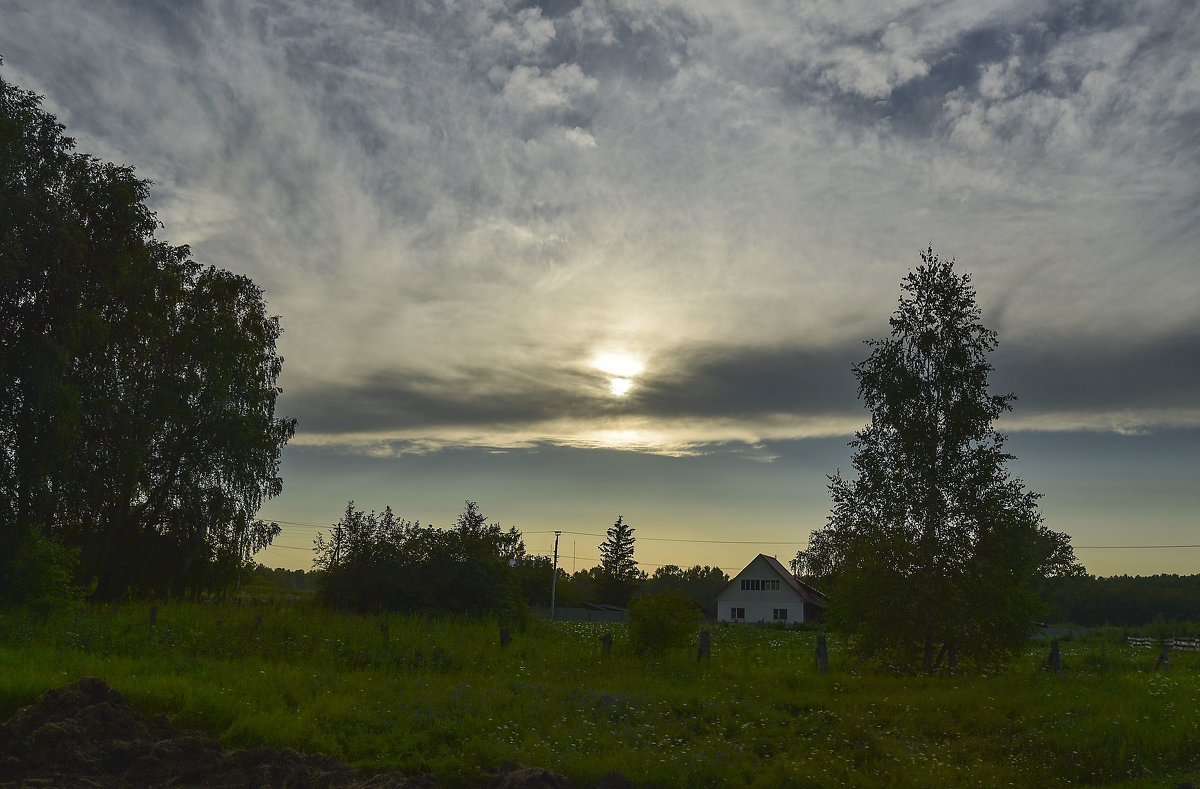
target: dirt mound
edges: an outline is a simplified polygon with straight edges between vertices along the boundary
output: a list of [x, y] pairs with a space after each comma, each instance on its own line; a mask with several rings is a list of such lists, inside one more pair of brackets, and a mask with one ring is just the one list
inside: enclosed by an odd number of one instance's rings
[[[370, 777], [332, 758], [270, 748], [225, 751], [217, 742], [197, 732], [177, 731], [162, 715], [146, 717], [100, 679], [84, 678], [73, 684], [45, 692], [34, 705], [21, 710], [0, 726], [0, 787], [68, 786], [92, 789], [137, 786], [206, 787], [358, 787], [376, 789], [437, 789], [437, 783], [429, 776], [407, 777], [392, 773]], [[510, 789], [571, 789], [572, 784], [563, 776], [536, 768], [524, 768], [501, 777], [491, 785]]]

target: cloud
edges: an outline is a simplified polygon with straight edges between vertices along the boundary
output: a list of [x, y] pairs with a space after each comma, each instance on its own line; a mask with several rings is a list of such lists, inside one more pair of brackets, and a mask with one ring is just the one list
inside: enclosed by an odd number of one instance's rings
[[[763, 442], [851, 434], [870, 418], [857, 398], [851, 366], [870, 355], [867, 347], [859, 343], [835, 348], [695, 346], [665, 358], [651, 358], [626, 398], [610, 394], [607, 375], [594, 369], [538, 368], [513, 372], [488, 368], [444, 370], [436, 377], [392, 370], [352, 384], [312, 388], [284, 398], [286, 410], [300, 419], [303, 444], [365, 448], [383, 454], [424, 451], [443, 446], [526, 447], [541, 443], [577, 447], [595, 446], [670, 454], [697, 454], [733, 445], [760, 446]], [[1016, 408], [999, 422], [1004, 431], [1099, 431], [1129, 433], [1200, 425], [1195, 395], [1200, 389], [1200, 375], [1187, 361], [1200, 355], [1200, 333], [1120, 346], [1094, 345], [1084, 338], [1058, 348], [1033, 348], [1002, 343], [994, 358], [993, 391], [1017, 393]]]
[[[1060, 412], [1084, 411], [1106, 413], [1121, 411], [1132, 414], [1200, 412], [1195, 395], [1200, 391], [1200, 368], [1191, 361], [1200, 358], [1200, 326], [1193, 326], [1190, 332], [1155, 338], [1132, 337], [1123, 342], [1111, 342], [1083, 336], [1052, 346], [1006, 345], [1002, 342], [993, 362], [997, 370], [993, 378], [997, 389], [1018, 394], [1017, 411], [1052, 416]], [[1154, 425], [1155, 419], [1146, 419], [1147, 424]]]
[[[857, 341], [885, 332], [901, 278], [927, 242], [974, 274], [986, 321], [1000, 331], [1006, 370], [1030, 424], [1101, 424], [1088, 415], [1126, 413], [1139, 425], [1186, 421], [1198, 386], [1170, 360], [1193, 349], [1200, 219], [1200, 70], [1200, 10], [1186, 4], [974, 2], [646, 3], [611, 0], [533, 4], [504, 0], [462, 4], [279, 0], [258, 5], [119, 2], [87, 7], [49, 0], [11, 3], [0, 36], [6, 79], [39, 91], [88, 152], [131, 165], [151, 180], [165, 240], [191, 244], [197, 259], [252, 276], [283, 320], [285, 407], [300, 417], [302, 442], [348, 435], [393, 436], [422, 447], [445, 441], [588, 441], [600, 429], [675, 451], [852, 427], [859, 418], [847, 365], [862, 355]], [[650, 363], [628, 398], [615, 404], [586, 360], [610, 345], [633, 349]]]

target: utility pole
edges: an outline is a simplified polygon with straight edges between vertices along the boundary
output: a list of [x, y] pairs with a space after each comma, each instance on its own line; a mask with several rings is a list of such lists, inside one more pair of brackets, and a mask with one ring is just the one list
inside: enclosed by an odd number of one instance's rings
[[553, 621], [555, 617], [555, 602], [556, 590], [557, 570], [558, 548], [559, 538], [562, 531], [554, 531], [555, 539], [553, 555], [552, 588], [550, 614], [550, 620]]

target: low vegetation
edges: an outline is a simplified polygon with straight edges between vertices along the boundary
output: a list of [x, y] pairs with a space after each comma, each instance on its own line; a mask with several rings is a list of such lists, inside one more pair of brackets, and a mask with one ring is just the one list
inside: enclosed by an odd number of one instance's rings
[[[50, 616], [11, 610], [0, 615], [0, 716], [6, 716], [45, 690], [86, 675], [99, 676], [148, 712], [166, 712], [179, 726], [207, 731], [231, 746], [272, 745], [328, 754], [370, 769], [433, 773], [449, 784], [473, 785], [498, 770], [526, 764], [555, 769], [584, 785], [617, 768], [638, 783], [658, 786], [1033, 785], [1093, 784], [1168, 787], [1200, 776], [1200, 654], [1173, 652], [1170, 672], [1155, 671], [1156, 650], [1130, 648], [1116, 629], [1062, 644], [1063, 674], [1043, 670], [1049, 646], [1034, 641], [1004, 672], [932, 677], [901, 676], [857, 662], [836, 635], [830, 635], [830, 672], [819, 675], [813, 663], [814, 633], [744, 626], [711, 627], [712, 658], [698, 664], [694, 644], [637, 655], [623, 625], [533, 622], [502, 649], [498, 621], [338, 613], [306, 603], [249, 606], [169, 602], [151, 611], [149, 604], [77, 607]], [[615, 636], [610, 657], [599, 647], [602, 632]]]

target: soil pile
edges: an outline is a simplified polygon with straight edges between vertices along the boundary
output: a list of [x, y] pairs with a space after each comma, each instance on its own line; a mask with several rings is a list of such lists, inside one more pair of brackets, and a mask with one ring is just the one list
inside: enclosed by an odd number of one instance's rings
[[[394, 773], [369, 777], [332, 758], [271, 748], [225, 751], [215, 740], [196, 732], [174, 730], [164, 715], [147, 717], [100, 679], [85, 678], [69, 685], [45, 692], [35, 704], [21, 710], [0, 726], [0, 787], [70, 786], [91, 789], [137, 786], [210, 787], [231, 789], [245, 787], [357, 787], [377, 789], [437, 789], [438, 783], [428, 776], [406, 777]], [[571, 789], [572, 785], [564, 776], [537, 768], [525, 768], [497, 778], [489, 785], [509, 789]], [[623, 776], [613, 776], [610, 786], [629, 785]]]

